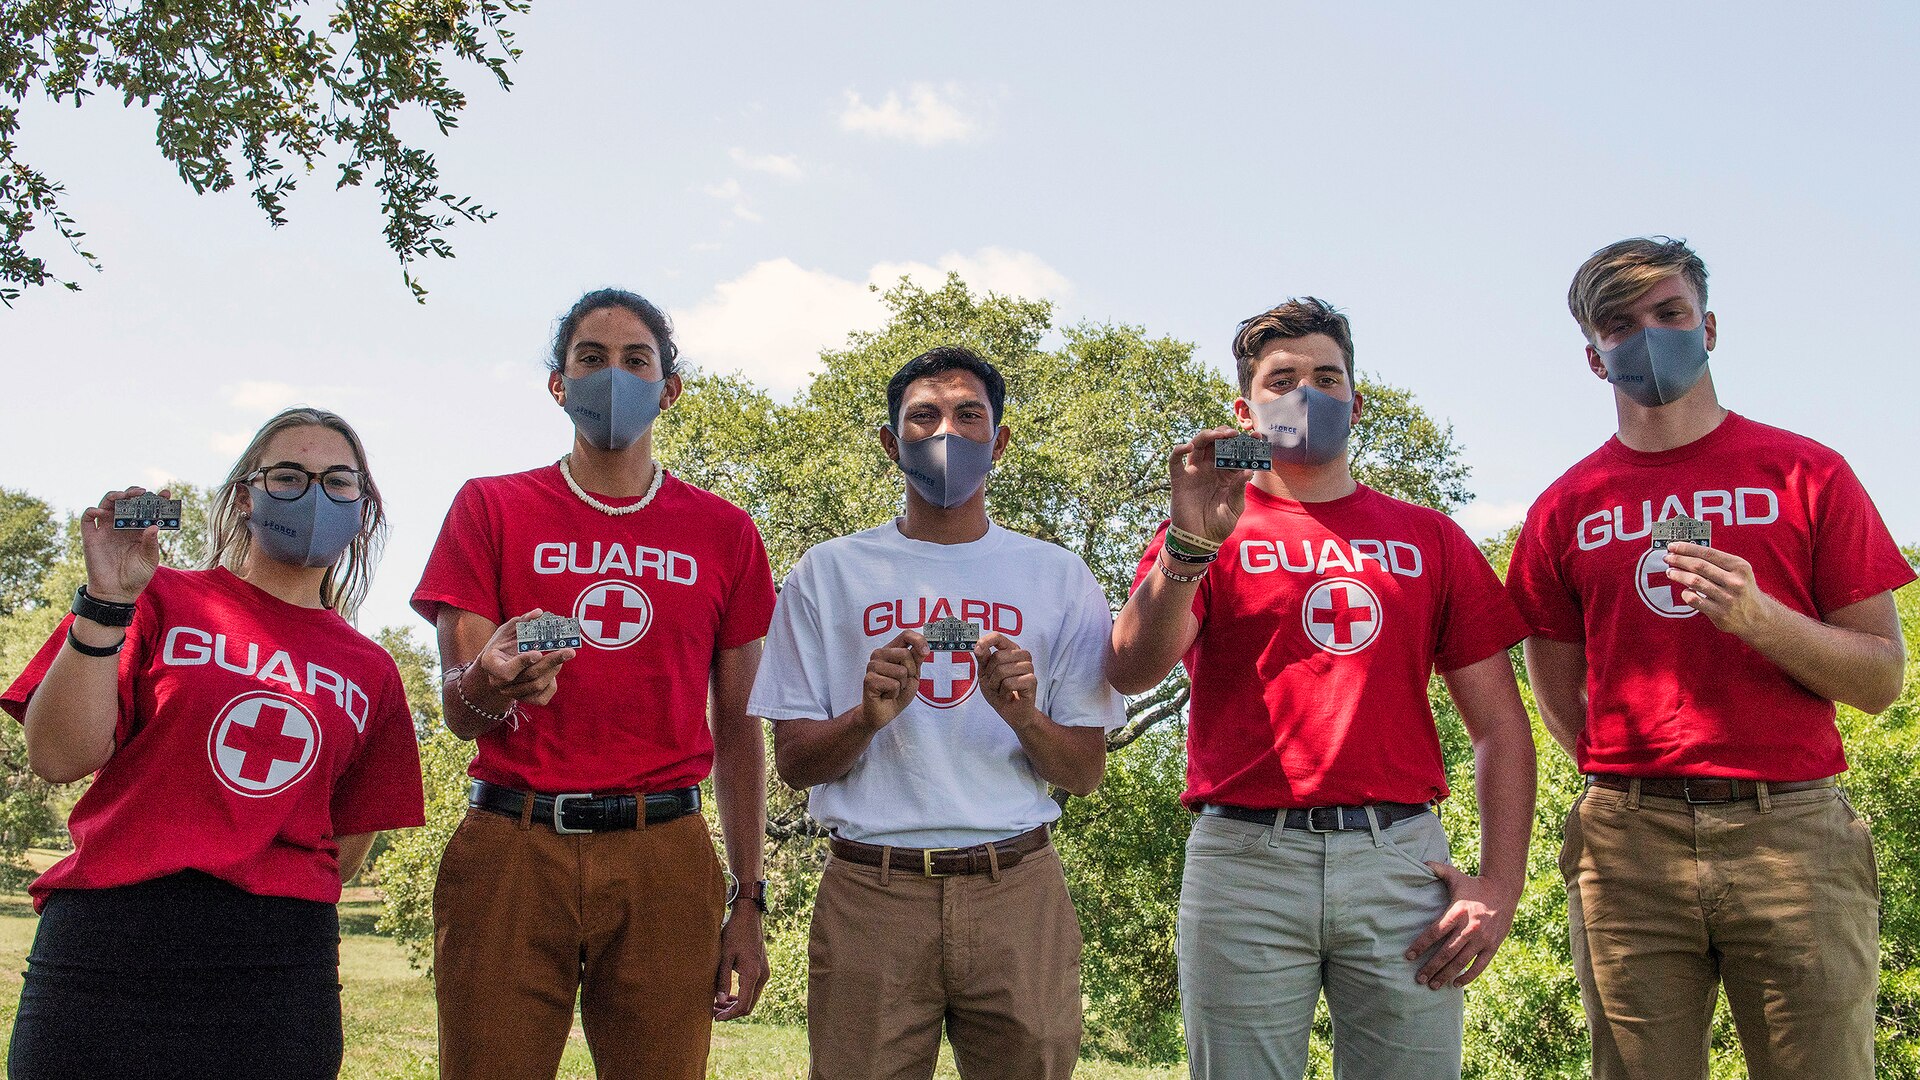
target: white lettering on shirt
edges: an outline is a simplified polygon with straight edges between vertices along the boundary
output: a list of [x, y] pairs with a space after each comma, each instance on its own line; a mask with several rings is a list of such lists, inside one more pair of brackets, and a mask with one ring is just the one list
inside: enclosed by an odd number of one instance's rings
[[536, 544], [533, 555], [533, 569], [536, 574], [552, 575], [570, 572], [593, 575], [616, 575], [640, 580], [650, 575], [664, 582], [685, 585], [695, 585], [698, 573], [697, 561], [692, 555], [640, 545], [625, 546], [594, 541], [589, 544], [552, 542]]
[[1764, 525], [1777, 521], [1779, 516], [1779, 497], [1774, 491], [1762, 488], [1740, 487], [1731, 490], [1698, 490], [1687, 497], [1669, 495], [1660, 501], [1657, 515], [1654, 500], [1643, 500], [1633, 515], [1624, 504], [1593, 512], [1579, 519], [1574, 528], [1574, 539], [1579, 550], [1591, 551], [1617, 541], [1634, 541], [1649, 537], [1654, 523], [1678, 516], [1690, 516], [1703, 521], [1715, 521], [1723, 525]]
[[223, 669], [261, 681], [280, 684], [322, 700], [324, 690], [360, 731], [364, 731], [368, 716], [369, 698], [356, 683], [333, 670], [312, 662], [307, 663], [304, 685], [299, 675], [297, 665], [287, 650], [275, 650], [264, 665], [259, 664], [259, 644], [245, 642], [246, 660], [244, 665], [231, 661], [238, 651], [225, 633], [213, 633], [189, 626], [170, 627], [164, 638], [160, 658], [162, 665], [183, 667], [203, 666], [212, 663]]
[[1272, 573], [1278, 570], [1324, 577], [1331, 569], [1354, 575], [1367, 571], [1371, 562], [1373, 570], [1414, 578], [1424, 576], [1424, 561], [1420, 549], [1409, 542], [1369, 539], [1343, 540], [1327, 537], [1316, 552], [1312, 540], [1282, 541], [1251, 539], [1241, 542], [1238, 549], [1240, 565], [1245, 572], [1252, 574]]

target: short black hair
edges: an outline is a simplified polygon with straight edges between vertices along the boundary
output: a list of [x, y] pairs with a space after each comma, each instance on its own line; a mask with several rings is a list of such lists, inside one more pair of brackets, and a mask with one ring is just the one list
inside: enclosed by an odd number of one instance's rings
[[911, 359], [894, 374], [887, 385], [889, 424], [896, 424], [907, 387], [913, 382], [951, 370], [964, 370], [976, 375], [985, 386], [992, 419], [996, 426], [1001, 422], [1006, 391], [1004, 379], [993, 365], [971, 350], [962, 346], [948, 345], [931, 349]]
[[616, 288], [604, 288], [584, 294], [562, 318], [555, 331], [548, 368], [555, 373], [564, 371], [566, 355], [581, 321], [594, 311], [610, 308], [620, 308], [638, 317], [653, 334], [660, 346], [660, 368], [663, 378], [675, 374], [678, 349], [672, 337], [673, 329], [667, 316], [652, 302], [633, 292]]

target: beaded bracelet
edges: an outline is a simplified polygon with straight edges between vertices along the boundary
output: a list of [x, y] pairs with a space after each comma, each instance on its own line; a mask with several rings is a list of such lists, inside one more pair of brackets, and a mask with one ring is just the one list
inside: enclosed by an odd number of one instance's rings
[[470, 662], [450, 668], [443, 677], [443, 682], [451, 682], [462, 705], [472, 714], [488, 721], [493, 724], [508, 722], [513, 729], [517, 730], [520, 711], [519, 701], [510, 701], [508, 707], [500, 713], [496, 714], [483, 709], [472, 702], [464, 692], [463, 675], [474, 665]]

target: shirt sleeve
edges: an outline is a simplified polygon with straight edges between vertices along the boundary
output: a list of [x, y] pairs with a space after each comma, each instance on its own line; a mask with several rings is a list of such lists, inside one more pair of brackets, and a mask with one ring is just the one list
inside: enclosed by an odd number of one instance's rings
[[1576, 594], [1567, 584], [1547, 538], [1546, 512], [1537, 501], [1527, 514], [1510, 561], [1505, 584], [1507, 593], [1534, 634], [1558, 642], [1577, 643], [1585, 640], [1584, 614]]
[[1454, 671], [1504, 651], [1528, 636], [1528, 626], [1484, 555], [1452, 520], [1443, 520], [1447, 554], [1441, 626], [1435, 653], [1435, 666], [1442, 672]]
[[830, 667], [823, 628], [811, 595], [810, 577], [804, 557], [789, 575], [774, 607], [761, 661], [747, 707], [747, 714], [771, 720], [826, 720], [834, 717], [831, 689], [826, 683]]
[[1813, 499], [1813, 578], [1811, 592], [1821, 615], [1910, 583], [1917, 577], [1894, 541], [1869, 495], [1843, 459]]
[[422, 776], [418, 744], [411, 713], [397, 672], [393, 670], [380, 699], [380, 707], [370, 715], [366, 736], [356, 756], [334, 785], [331, 812], [335, 836], [354, 835], [425, 824]]
[[507, 618], [501, 609], [499, 583], [500, 563], [497, 534], [481, 483], [471, 479], [459, 490], [444, 520], [421, 579], [411, 598], [411, 607], [431, 624], [437, 624], [440, 605], [447, 604], [482, 616], [498, 624]]
[[[134, 622], [127, 628], [126, 641], [118, 655], [117, 683], [118, 711], [115, 730], [115, 747], [123, 745], [140, 727], [136, 712], [135, 679], [151, 656], [157, 621], [148, 593], [144, 592], [136, 603]], [[28, 704], [44, 679], [54, 660], [66, 644], [66, 636], [76, 617], [70, 613], [64, 617], [21, 672], [0, 696], [0, 707], [18, 721], [24, 723]]]
[[732, 585], [717, 636], [717, 647], [722, 650], [739, 647], [766, 635], [775, 609], [775, 597], [769, 561], [762, 537], [749, 518], [744, 524], [741, 540], [743, 559]]
[[1102, 727], [1111, 732], [1126, 722], [1125, 699], [1107, 682], [1105, 664], [1114, 621], [1104, 593], [1090, 571], [1082, 563], [1079, 569], [1081, 588], [1062, 619], [1060, 639], [1053, 650], [1055, 665], [1048, 702], [1048, 717], [1062, 726]]

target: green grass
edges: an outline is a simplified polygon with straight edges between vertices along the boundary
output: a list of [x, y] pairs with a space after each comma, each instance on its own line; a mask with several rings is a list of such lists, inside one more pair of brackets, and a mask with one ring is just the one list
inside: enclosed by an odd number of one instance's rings
[[[359, 1080], [430, 1080], [435, 1076], [435, 1015], [431, 985], [409, 966], [393, 941], [369, 933], [378, 911], [376, 902], [351, 895], [342, 905], [341, 975], [347, 1052], [341, 1077]], [[801, 1080], [806, 1076], [807, 1050], [804, 1028], [736, 1022], [715, 1025], [709, 1072], [711, 1080]], [[36, 923], [31, 907], [23, 897], [0, 896], [0, 1045], [11, 1033], [21, 978]], [[1089, 1060], [1076, 1071], [1080, 1080], [1172, 1080], [1185, 1075], [1185, 1066], [1159, 1069], [1137, 1068]], [[582, 1034], [577, 1025], [569, 1040], [558, 1075], [565, 1080], [590, 1080], [594, 1075]], [[957, 1078], [949, 1052], [944, 1046], [937, 1078]]]

